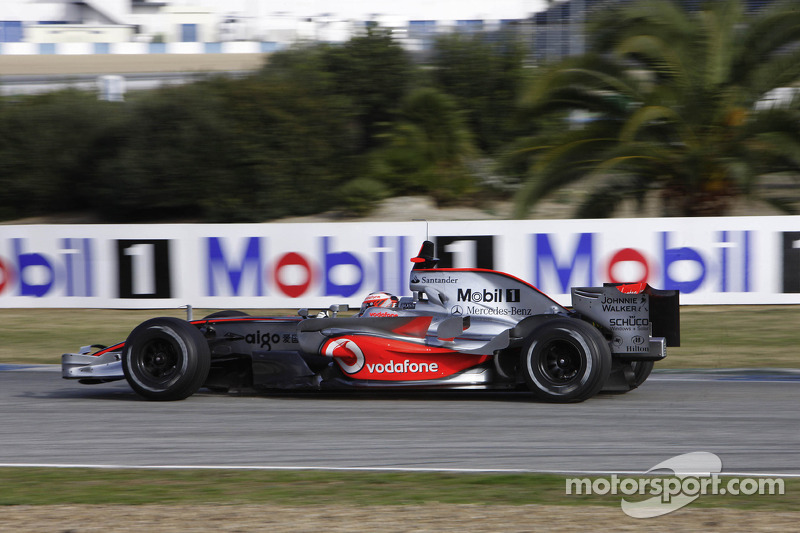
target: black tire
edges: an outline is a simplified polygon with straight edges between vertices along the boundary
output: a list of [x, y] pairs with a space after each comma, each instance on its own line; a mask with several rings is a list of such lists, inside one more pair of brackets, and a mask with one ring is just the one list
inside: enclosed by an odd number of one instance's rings
[[654, 361], [635, 361], [631, 363], [634, 374], [634, 378], [631, 390], [640, 387], [650, 375], [654, 367]]
[[207, 341], [196, 327], [183, 320], [169, 317], [151, 319], [137, 326], [128, 337], [125, 343], [122, 359], [124, 375], [132, 388], [141, 396], [149, 400], [171, 401], [184, 399], [192, 395], [202, 386], [208, 375], [210, 366], [210, 351]]
[[534, 396], [545, 401], [560, 402], [577, 402], [585, 400], [598, 393], [608, 378], [612, 363], [610, 349], [607, 341], [596, 328], [580, 320], [563, 317], [546, 321], [530, 333], [523, 345], [521, 356], [521, 367], [527, 384]]
[[649, 376], [653, 369], [654, 365], [654, 361], [635, 361], [631, 362], [615, 362], [613, 363], [606, 389], [600, 392], [614, 395], [625, 394], [641, 386]]
[[251, 316], [247, 313], [242, 311], [236, 310], [222, 310], [210, 314], [204, 317], [203, 320], [208, 320], [216, 318], [237, 317]]

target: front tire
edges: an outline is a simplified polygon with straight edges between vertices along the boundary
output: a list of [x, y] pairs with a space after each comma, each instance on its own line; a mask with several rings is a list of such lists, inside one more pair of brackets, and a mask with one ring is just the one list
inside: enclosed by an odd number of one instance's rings
[[170, 317], [150, 319], [136, 327], [127, 338], [122, 357], [123, 371], [127, 381], [137, 394], [149, 400], [171, 401], [184, 399], [190, 396], [200, 388], [208, 376], [210, 365], [210, 351], [206, 340], [198, 329], [186, 321]]
[[583, 401], [595, 395], [603, 386], [608, 378], [612, 363], [610, 349], [606, 340], [596, 328], [579, 320], [567, 318], [556, 318], [543, 323], [529, 334], [523, 346], [521, 365], [526, 383], [535, 397], [547, 401], [567, 403]]

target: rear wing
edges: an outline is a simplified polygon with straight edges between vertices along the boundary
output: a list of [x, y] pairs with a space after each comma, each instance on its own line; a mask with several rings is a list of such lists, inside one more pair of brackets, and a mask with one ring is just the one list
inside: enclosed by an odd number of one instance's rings
[[573, 309], [611, 331], [613, 335], [614, 352], [634, 353], [648, 351], [646, 339], [660, 337], [665, 339], [667, 346], [680, 346], [679, 290], [658, 290], [645, 283], [629, 284], [616, 284], [608, 283], [601, 287], [583, 287], [571, 289]]

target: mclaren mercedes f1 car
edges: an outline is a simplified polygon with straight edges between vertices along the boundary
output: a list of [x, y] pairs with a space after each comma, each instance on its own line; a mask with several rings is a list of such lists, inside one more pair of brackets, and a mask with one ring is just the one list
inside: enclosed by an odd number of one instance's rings
[[357, 314], [349, 314], [336, 306], [314, 314], [302, 308], [296, 316], [251, 316], [240, 311], [221, 311], [195, 321], [170, 317], [149, 319], [135, 328], [125, 341], [106, 347], [94, 345], [62, 356], [62, 376], [90, 384], [125, 379], [137, 394], [149, 400], [178, 400], [187, 398], [203, 387], [218, 391], [241, 390], [376, 388], [529, 390], [536, 399], [558, 402], [584, 401], [601, 391], [626, 392], [639, 387], [648, 377], [655, 362], [666, 357], [666, 347], [680, 345], [678, 291], [657, 290], [644, 283], [571, 288], [572, 308], [564, 307], [524, 281], [502, 272], [470, 268], [437, 268], [434, 243], [425, 240], [410, 272], [410, 296], [398, 297], [385, 293], [370, 293]]

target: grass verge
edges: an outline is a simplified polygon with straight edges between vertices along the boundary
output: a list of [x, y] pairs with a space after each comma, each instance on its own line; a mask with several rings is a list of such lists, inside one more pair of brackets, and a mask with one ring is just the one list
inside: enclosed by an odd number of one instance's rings
[[[565, 476], [552, 474], [471, 474], [371, 472], [165, 470], [88, 469], [74, 468], [0, 468], [0, 505], [201, 504], [205, 503], [232, 504], [335, 505], [344, 501], [357, 505], [411, 505], [427, 503], [507, 505], [586, 505], [619, 506], [622, 495], [566, 495]], [[692, 503], [693, 507], [719, 507], [763, 511], [796, 511], [800, 506], [800, 479], [785, 479], [783, 495], [703, 495]], [[651, 496], [625, 496], [630, 501], [641, 501]], [[731, 478], [722, 478], [722, 487]]]
[[[656, 368], [684, 369], [689, 368], [800, 368], [800, 355], [797, 350], [797, 326], [800, 322], [800, 306], [789, 305], [785, 306], [682, 306], [681, 311], [682, 347], [670, 349], [666, 360], [657, 364]], [[0, 309], [0, 363], [60, 363], [60, 355], [65, 352], [74, 351], [83, 345], [95, 343], [108, 344], [123, 340], [136, 325], [148, 318], [159, 316], [185, 317], [185, 311], [179, 309], [159, 310], [31, 309]], [[257, 310], [251, 314], [294, 314], [294, 310], [273, 311]], [[195, 310], [195, 317], [202, 317], [212, 310]]]

